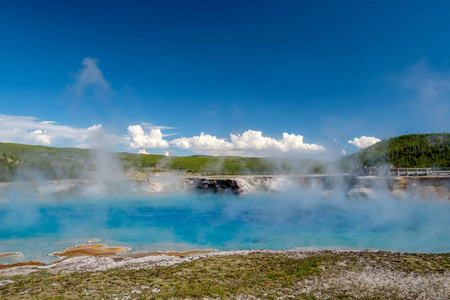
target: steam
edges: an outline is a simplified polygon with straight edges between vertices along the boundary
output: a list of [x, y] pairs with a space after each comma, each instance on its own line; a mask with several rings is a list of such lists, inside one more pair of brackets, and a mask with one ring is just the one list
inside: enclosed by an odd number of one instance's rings
[[113, 145], [108, 141], [105, 132], [101, 129], [94, 130], [91, 137], [92, 153], [92, 160], [94, 167], [93, 179], [96, 181], [102, 181], [115, 179], [124, 180], [124, 174], [123, 174], [117, 157], [114, 157], [110, 149]]
[[96, 98], [102, 97], [111, 92], [110, 83], [104, 78], [103, 73], [98, 66], [99, 61], [98, 59], [86, 57], [82, 61], [82, 68], [78, 72], [75, 83], [67, 90], [71, 93], [76, 97], [79, 97], [91, 91], [92, 91]]
[[[280, 172], [288, 170], [292, 176], [248, 176], [239, 178], [239, 183], [248, 193], [243, 196], [216, 195], [208, 194], [200, 195], [193, 193], [187, 180], [178, 175], [158, 176], [139, 181], [131, 181], [124, 176], [117, 156], [110, 151], [113, 143], [108, 132], [97, 126], [88, 130], [92, 150], [83, 181], [46, 182], [44, 175], [37, 172], [27, 172], [28, 179], [32, 178], [33, 182], [21, 182], [0, 186], [3, 196], [0, 202], [0, 252], [24, 252], [24, 259], [41, 258], [46, 254], [98, 237], [112, 245], [123, 245], [131, 247], [136, 251], [155, 250], [180, 250], [196, 248], [216, 248], [220, 250], [259, 249], [287, 249], [298, 247], [359, 249], [363, 248], [419, 252], [448, 252], [450, 203], [442, 198], [428, 194], [422, 199], [415, 190], [392, 193], [393, 183], [384, 179], [343, 176], [297, 176], [309, 173], [317, 167], [323, 167], [324, 172], [331, 173], [336, 166], [322, 164], [318, 162], [286, 158], [268, 160], [267, 163], [275, 164]], [[223, 159], [218, 159], [217, 170], [223, 169]], [[247, 139], [241, 136], [235, 142]], [[271, 146], [272, 140], [264, 140]]]
[[[291, 176], [257, 177], [242, 177], [240, 184], [247, 186], [249, 193], [240, 197], [208, 194], [200, 195], [180, 191], [189, 187], [179, 187], [183, 180], [174, 176], [154, 178], [161, 188], [160, 194], [145, 195], [133, 189], [119, 196], [110, 196], [106, 189], [98, 189], [100, 193], [57, 200], [45, 195], [39, 186], [27, 183], [9, 190], [0, 206], [0, 252], [24, 252], [25, 258], [36, 258], [36, 249], [44, 249], [49, 253], [97, 237], [110, 244], [131, 246], [134, 251], [165, 250], [182, 250], [196, 248], [216, 248], [220, 250], [259, 249], [263, 248], [278, 249], [302, 248], [351, 249], [378, 249], [413, 252], [448, 252], [450, 203], [436, 196], [419, 197], [413, 190], [394, 195], [390, 191], [390, 182], [381, 179], [334, 176], [305, 177]], [[34, 250], [27, 247], [32, 241]], [[106, 176], [106, 182], [112, 179]]]

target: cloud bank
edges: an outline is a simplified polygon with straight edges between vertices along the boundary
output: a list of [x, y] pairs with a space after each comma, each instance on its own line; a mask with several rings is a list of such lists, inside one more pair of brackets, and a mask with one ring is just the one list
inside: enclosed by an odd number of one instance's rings
[[153, 128], [145, 131], [141, 125], [132, 125], [128, 126], [126, 135], [120, 136], [106, 133], [100, 124], [95, 124], [87, 128], [76, 128], [59, 124], [53, 121], [41, 121], [35, 117], [23, 116], [12, 116], [0, 114], [0, 142], [7, 142], [53, 146], [68, 146], [85, 148], [95, 146], [100, 134], [102, 142], [111, 145], [121, 144], [132, 149], [136, 149], [141, 153], [147, 153], [147, 149], [166, 149], [170, 147], [210, 155], [236, 155], [253, 156], [274, 155], [294, 153], [308, 154], [322, 152], [326, 150], [323, 146], [305, 143], [302, 135], [283, 133], [281, 140], [265, 136], [261, 131], [248, 130], [241, 134], [230, 134], [230, 139], [220, 138], [202, 132], [199, 136], [185, 137], [169, 140], [165, 140], [169, 135], [164, 135], [159, 128], [171, 128], [162, 126], [148, 126], [144, 123], [144, 128]]
[[[6, 142], [55, 146], [68, 146], [84, 148], [93, 147], [93, 142], [101, 135], [103, 141], [110, 145], [120, 145], [136, 150], [140, 153], [148, 153], [147, 149], [162, 149], [175, 148], [201, 154], [218, 155], [263, 156], [270, 156], [296, 154], [312, 154], [325, 152], [326, 148], [320, 145], [305, 143], [302, 135], [283, 133], [280, 139], [264, 136], [262, 131], [248, 130], [240, 134], [230, 134], [229, 138], [220, 138], [202, 132], [199, 136], [185, 137], [167, 140], [168, 135], [162, 133], [161, 129], [170, 129], [174, 127], [160, 126], [155, 126], [144, 123], [140, 125], [132, 125], [128, 126], [126, 135], [120, 136], [106, 133], [100, 124], [95, 124], [87, 128], [78, 128], [62, 125], [52, 121], [41, 121], [37, 118], [28, 116], [13, 116], [0, 114], [0, 142]], [[362, 136], [347, 142], [359, 148], [366, 148], [382, 140], [375, 137]], [[344, 149], [341, 154], [346, 154]]]
[[241, 134], [230, 134], [230, 139], [219, 138], [202, 132], [199, 136], [187, 137], [183, 137], [168, 141], [164, 140], [160, 129], [152, 129], [146, 133], [140, 125], [128, 126], [128, 134], [131, 140], [130, 147], [134, 149], [166, 148], [170, 146], [185, 150], [189, 150], [196, 153], [201, 153], [217, 155], [257, 155], [291, 153], [313, 153], [325, 151], [324, 147], [319, 145], [304, 143], [303, 136], [293, 134], [283, 133], [282, 139], [277, 140], [272, 138], [263, 136], [261, 131], [248, 130]]
[[208, 135], [202, 132], [199, 136], [195, 136], [188, 138], [184, 137], [177, 139], [171, 141], [171, 144], [181, 149], [186, 150], [191, 150], [195, 152], [216, 150], [225, 151], [233, 149], [233, 144], [232, 144], [224, 139], [220, 139], [214, 136]]
[[[60, 125], [52, 121], [40, 121], [36, 117], [22, 116], [13, 116], [0, 114], [0, 141], [4, 142], [32, 144], [51, 146], [55, 145], [60, 146], [89, 147], [90, 139], [103, 128], [100, 124], [94, 125], [88, 128], [76, 128], [68, 126]], [[105, 138], [115, 144], [120, 143], [124, 144], [128, 143], [128, 138], [105, 134]]]
[[362, 136], [359, 138], [354, 138], [353, 140], [349, 140], [348, 143], [356, 146], [359, 148], [366, 148], [376, 143], [382, 141], [379, 139], [374, 137], [370, 137]]

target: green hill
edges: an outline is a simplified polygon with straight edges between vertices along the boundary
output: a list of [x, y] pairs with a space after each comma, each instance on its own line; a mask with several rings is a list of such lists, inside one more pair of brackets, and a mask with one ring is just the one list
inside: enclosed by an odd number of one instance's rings
[[430, 134], [415, 134], [405, 135], [384, 140], [349, 156], [345, 157], [341, 160], [342, 164], [347, 168], [353, 165], [373, 165], [377, 166], [386, 165], [391, 165], [405, 167], [450, 167], [450, 133], [432, 133]]
[[49, 179], [60, 179], [81, 178], [89, 170], [93, 168], [90, 162], [90, 151], [86, 149], [72, 148], [61, 148], [41, 146], [6, 143], [0, 143], [0, 181], [10, 181], [16, 179], [33, 179], [33, 176], [42, 177]]
[[[330, 166], [334, 164], [309, 159], [293, 158], [267, 158], [245, 157], [217, 157], [200, 155], [181, 157], [166, 157], [161, 155], [134, 154], [123, 152], [107, 154], [120, 161], [123, 170], [127, 172], [136, 171], [146, 175], [156, 172], [175, 171], [185, 172], [194, 175], [252, 175], [327, 173], [326, 165]], [[70, 148], [62, 148], [5, 143], [0, 143], [0, 182], [10, 181], [18, 179], [28, 180], [37, 178], [54, 179], [64, 179], [87, 178], [95, 171], [95, 156], [99, 154], [88, 149]], [[392, 165], [404, 167], [450, 167], [450, 133], [434, 133], [432, 134], [413, 134], [387, 139], [340, 160], [340, 164], [345, 171], [356, 165]]]
[[244, 157], [217, 157], [200, 155], [179, 157], [175, 156], [167, 157], [160, 155], [134, 154], [124, 152], [120, 153], [106, 153], [102, 154], [88, 149], [70, 148], [62, 148], [6, 143], [0, 143], [0, 182], [18, 180], [33, 180], [39, 178], [52, 179], [65, 179], [90, 178], [95, 169], [97, 155], [110, 155], [113, 159], [117, 159], [125, 172], [137, 171], [146, 175], [156, 172], [177, 171], [184, 172], [194, 175], [241, 175], [252, 174], [257, 175], [280, 174], [294, 174], [325, 173], [324, 164], [316, 160], [296, 158], [266, 158]]
[[228, 156], [224, 157], [208, 156], [193, 156], [179, 157], [175, 156], [171, 157], [167, 157], [160, 155], [134, 154], [126, 153], [121, 153], [121, 160], [125, 171], [134, 170], [146, 173], [162, 171], [180, 171], [190, 173], [196, 175], [245, 175], [250, 174], [257, 175], [280, 174], [297, 174], [320, 173], [324, 173], [324, 167], [322, 162], [316, 160], [296, 158], [268, 158]]

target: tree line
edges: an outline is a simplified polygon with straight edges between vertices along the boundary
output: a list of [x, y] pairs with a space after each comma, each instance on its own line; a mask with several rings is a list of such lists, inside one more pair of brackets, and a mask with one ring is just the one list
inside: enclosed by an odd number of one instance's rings
[[420, 167], [450, 167], [450, 133], [432, 133], [430, 134], [410, 134], [384, 140], [378, 143], [360, 151], [343, 159], [344, 164], [353, 164], [358, 163], [362, 165], [376, 166], [387, 165], [399, 166], [407, 168]]

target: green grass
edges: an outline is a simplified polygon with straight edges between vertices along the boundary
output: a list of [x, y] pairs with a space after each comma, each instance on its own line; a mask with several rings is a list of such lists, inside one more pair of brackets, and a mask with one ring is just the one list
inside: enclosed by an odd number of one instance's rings
[[58, 275], [52, 275], [45, 272], [24, 276], [16, 276], [11, 279], [17, 282], [0, 288], [0, 297], [12, 299], [25, 291], [29, 291], [25, 294], [32, 299], [37, 297], [57, 299], [59, 297], [66, 299], [72, 297], [86, 297], [86, 291], [95, 291], [89, 298], [96, 298], [131, 295], [133, 290], [139, 290], [141, 294], [135, 294], [143, 299], [152, 298], [159, 298], [164, 299], [175, 298], [228, 297], [238, 294], [274, 297], [285, 289], [293, 287], [297, 281], [304, 277], [311, 276], [320, 272], [319, 266], [328, 262], [328, 256], [316, 257], [300, 260], [288, 257], [282, 254], [266, 255], [252, 254], [243, 256], [212, 257], [169, 267], [161, 267], [137, 270], [115, 269], [103, 272], [77, 273]]
[[[175, 156], [167, 157], [160, 155], [147, 155], [122, 152], [123, 153], [109, 153], [111, 159], [119, 161], [124, 171], [128, 172], [135, 171], [148, 175], [157, 172], [168, 172], [173, 171], [197, 175], [249, 175], [296, 174], [319, 173], [324, 172], [324, 163], [315, 160], [305, 159], [238, 157], [188, 156], [179, 157]], [[0, 143], [0, 181], [12, 181], [16, 179], [32, 180], [36, 178], [56, 179], [89, 178], [95, 170], [95, 155], [100, 155], [88, 149], [68, 148], [62, 148], [4, 143]]]
[[302, 287], [318, 285], [323, 281], [326, 288], [323, 296], [330, 298], [353, 298], [357, 295], [370, 295], [370, 298], [404, 298], [394, 285], [377, 287], [374, 291], [363, 285], [343, 289], [333, 280], [352, 272], [358, 278], [358, 273], [369, 269], [386, 272], [394, 272], [400, 276], [410, 276], [410, 278], [427, 278], [427, 276], [445, 275], [450, 269], [450, 254], [413, 254], [382, 252], [337, 252], [325, 251], [298, 257], [281, 253], [254, 253], [243, 255], [214, 256], [167, 267], [156, 267], [136, 270], [122, 268], [99, 272], [70, 273], [53, 275], [47, 272], [40, 272], [28, 275], [1, 278], [13, 280], [14, 283], [0, 287], [0, 299], [75, 299], [79, 298], [96, 299], [122, 298], [129, 296], [134, 299], [198, 299], [203, 297], [218, 298], [232, 298], [239, 295], [252, 296], [265, 299], [276, 299], [281, 296], [299, 299], [315, 299], [314, 291], [305, 292]]
[[237, 157], [227, 156], [223, 157], [203, 156], [166, 157], [159, 155], [152, 155], [121, 153], [121, 159], [125, 170], [134, 170], [146, 173], [165, 171], [176, 171], [183, 172], [195, 175], [261, 175], [284, 174], [302, 174], [321, 173], [325, 172], [324, 163], [316, 160], [297, 158], [267, 158], [245, 157]]
[[86, 149], [70, 148], [61, 148], [40, 146], [5, 143], [0, 143], [0, 181], [10, 181], [18, 179], [31, 180], [35, 178], [59, 179], [84, 178], [93, 167], [90, 159], [91, 155], [90, 151]]

